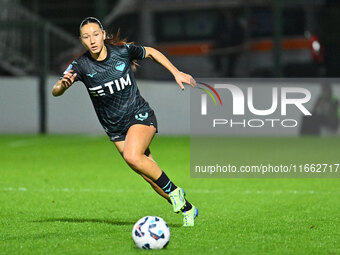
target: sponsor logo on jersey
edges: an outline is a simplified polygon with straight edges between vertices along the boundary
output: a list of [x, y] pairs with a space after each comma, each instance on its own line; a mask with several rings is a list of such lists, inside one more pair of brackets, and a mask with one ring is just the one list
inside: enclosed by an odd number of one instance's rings
[[113, 81], [105, 83], [106, 84], [98, 86], [91, 88], [89, 88], [89, 90], [92, 96], [103, 96], [107, 94], [105, 93], [113, 94], [115, 93], [114, 88], [116, 88], [116, 91], [120, 91], [125, 89], [127, 85], [132, 85], [131, 80], [129, 74], [128, 74], [124, 77], [122, 77]]
[[91, 73], [93, 74], [89, 73], [86, 75], [92, 78], [98, 73], [96, 71], [95, 73]]
[[117, 71], [121, 71], [122, 72], [125, 68], [125, 63], [123, 61], [119, 61], [115, 64], [115, 68]]
[[146, 114], [141, 114], [141, 113], [137, 115], [136, 113], [135, 118], [137, 120], [143, 121], [148, 118], [148, 112], [144, 113]]

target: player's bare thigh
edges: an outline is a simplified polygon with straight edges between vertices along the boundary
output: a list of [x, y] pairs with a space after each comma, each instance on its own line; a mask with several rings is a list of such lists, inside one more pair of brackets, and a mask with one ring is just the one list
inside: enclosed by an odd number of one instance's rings
[[[118, 142], [113, 142], [117, 149], [123, 158], [124, 147], [125, 145], [125, 141], [116, 141]], [[150, 150], [149, 147], [148, 147], [145, 152], [144, 154], [153, 160], [154, 160], [153, 158]]]
[[133, 154], [137, 156], [141, 154], [145, 154], [148, 150], [150, 144], [156, 132], [156, 129], [153, 125], [149, 126], [141, 124], [136, 124], [132, 126], [131, 126], [128, 131], [126, 135], [124, 147], [124, 157], [127, 153], [129, 154]]

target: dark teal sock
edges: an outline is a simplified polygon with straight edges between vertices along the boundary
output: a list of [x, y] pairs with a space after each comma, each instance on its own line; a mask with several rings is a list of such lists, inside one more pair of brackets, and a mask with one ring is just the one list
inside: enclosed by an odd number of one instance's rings
[[177, 188], [177, 187], [168, 177], [164, 172], [163, 170], [162, 173], [160, 177], [155, 181], [155, 184], [161, 188], [164, 192], [168, 194]]

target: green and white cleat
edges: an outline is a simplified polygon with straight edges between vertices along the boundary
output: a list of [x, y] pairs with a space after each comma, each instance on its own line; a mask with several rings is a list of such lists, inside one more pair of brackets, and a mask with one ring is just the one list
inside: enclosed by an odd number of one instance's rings
[[194, 226], [194, 222], [196, 217], [198, 217], [198, 209], [193, 205], [192, 204], [192, 208], [189, 210], [182, 213], [184, 217], [183, 220], [183, 225], [184, 227], [189, 226]]
[[184, 207], [185, 203], [186, 203], [184, 190], [181, 188], [177, 187], [176, 189], [169, 193], [169, 197], [173, 206], [173, 211], [177, 213], [178, 212]]

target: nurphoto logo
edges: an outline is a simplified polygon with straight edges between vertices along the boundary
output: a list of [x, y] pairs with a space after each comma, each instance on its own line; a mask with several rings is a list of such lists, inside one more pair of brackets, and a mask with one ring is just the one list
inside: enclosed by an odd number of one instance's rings
[[[310, 111], [303, 105], [309, 102], [311, 98], [311, 94], [308, 89], [299, 87], [268, 87], [269, 91], [271, 88], [271, 105], [265, 109], [258, 109], [253, 105], [256, 104], [256, 99], [253, 92], [253, 87], [247, 87], [246, 94], [237, 86], [232, 84], [219, 84], [209, 85], [205, 83], [199, 82], [199, 84], [203, 85], [211, 90], [219, 100], [223, 113], [235, 116], [246, 116], [245, 111], [249, 112], [247, 116], [251, 115], [258, 118], [247, 118], [240, 120], [221, 118], [213, 118], [213, 127], [224, 125], [255, 128], [261, 127], [267, 124], [274, 129], [278, 123], [283, 127], [296, 127], [298, 124], [298, 120], [294, 119], [280, 118], [270, 118], [272, 114], [279, 112], [279, 116], [283, 117], [287, 117], [287, 106], [290, 105], [297, 108], [303, 115], [308, 116], [312, 115]], [[217, 104], [215, 98], [208, 89], [198, 87], [206, 93], [201, 94], [201, 108], [200, 115], [204, 116], [208, 115], [208, 99], [207, 94], [211, 97], [216, 107]], [[232, 97], [232, 109], [229, 108], [221, 102], [225, 93], [229, 93]], [[257, 116], [265, 116], [266, 118], [260, 118]]]

